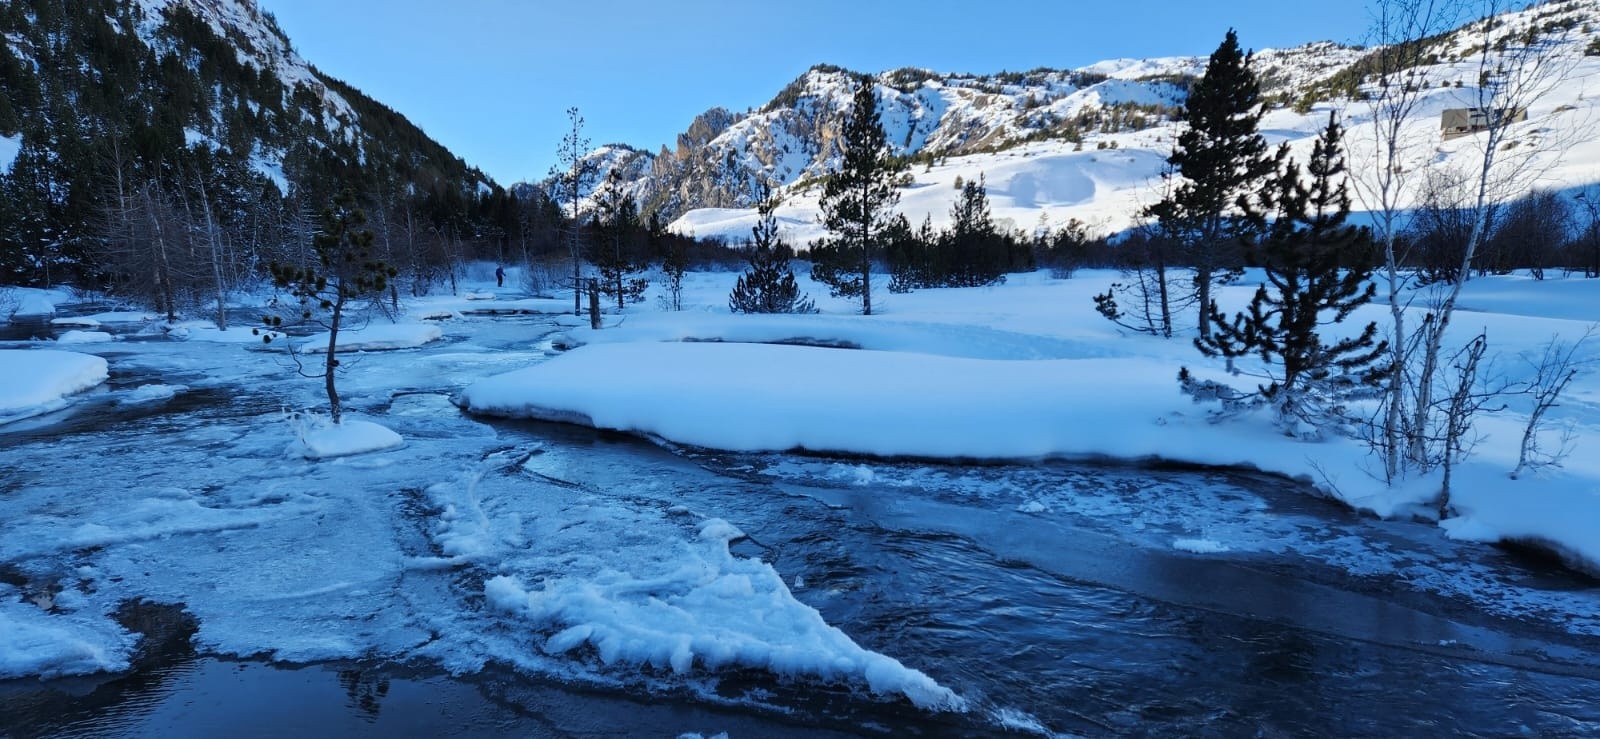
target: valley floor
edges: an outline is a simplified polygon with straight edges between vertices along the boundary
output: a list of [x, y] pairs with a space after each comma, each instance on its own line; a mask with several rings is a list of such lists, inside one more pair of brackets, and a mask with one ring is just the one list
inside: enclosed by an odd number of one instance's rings
[[[1455, 703], [1421, 712], [1506, 730], [1598, 725], [1577, 700], [1599, 680], [1600, 594], [1589, 579], [1520, 564], [1479, 541], [1534, 540], [1600, 562], [1600, 379], [1580, 376], [1555, 419], [1575, 432], [1566, 466], [1512, 481], [1520, 410], [1489, 419], [1474, 456], [1458, 473], [1458, 515], [1441, 529], [1409, 519], [1428, 507], [1431, 479], [1393, 490], [1372, 479], [1366, 450], [1350, 440], [1296, 441], [1255, 416], [1215, 423], [1177, 391], [1177, 367], [1221, 375], [1184, 341], [1124, 335], [1093, 312], [1091, 298], [1116, 276], [1089, 272], [1067, 280], [1016, 274], [1000, 287], [880, 295], [881, 315], [862, 318], [806, 281], [825, 312], [810, 316], [729, 316], [730, 274], [690, 274], [683, 313], [635, 305], [594, 332], [549, 301], [491, 289], [411, 306], [409, 320], [348, 335], [349, 371], [339, 382], [354, 418], [390, 428], [404, 441], [348, 456], [317, 453], [316, 420], [283, 409], [320, 407], [320, 383], [292, 375], [280, 350], [241, 329], [158, 332], [139, 315], [107, 314], [63, 322], [104, 334], [64, 348], [56, 341], [11, 341], [0, 354], [8, 378], [24, 362], [55, 362], [48, 397], [0, 391], [11, 419], [0, 432], [0, 678], [44, 678], [139, 669], [141, 634], [120, 610], [131, 601], [180, 604], [197, 623], [193, 642], [203, 653], [301, 664], [343, 659], [426, 665], [459, 676], [506, 669], [595, 687], [771, 711], [844, 727], [928, 720], [838, 708], [837, 688], [925, 716], [962, 715], [988, 729], [1106, 732], [1154, 721], [1290, 726], [1303, 708], [1282, 696], [1208, 697], [1235, 706], [1227, 717], [1163, 705], [1137, 686], [1160, 683], [1162, 695], [1221, 689], [1149, 671], [1173, 659], [1230, 676], [1212, 635], [1256, 623], [1353, 645], [1321, 650], [1317, 670], [1352, 678], [1406, 664], [1406, 680], [1462, 680], [1461, 695], [1483, 695], [1510, 670], [1534, 695], [1468, 712]], [[1555, 334], [1577, 339], [1600, 280], [1476, 279], [1455, 325], [1464, 337], [1484, 327], [1508, 372]], [[553, 419], [648, 436], [667, 449], [510, 420], [496, 415]], [[1082, 460], [1183, 463], [1258, 470], [1283, 477], [1079, 465]], [[1051, 693], [1069, 686], [1125, 703], [1066, 712]], [[1306, 494], [1319, 492], [1394, 521], [1344, 513]], [[106, 384], [78, 394], [99, 365], [109, 367]], [[1111, 623], [1135, 624], [1148, 639], [1112, 633]], [[1174, 657], [1178, 641], [1199, 651]]]

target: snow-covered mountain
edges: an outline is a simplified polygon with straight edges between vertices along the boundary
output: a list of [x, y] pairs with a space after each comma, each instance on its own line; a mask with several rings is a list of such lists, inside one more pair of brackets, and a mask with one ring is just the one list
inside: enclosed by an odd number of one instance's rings
[[[1104, 234], [1128, 228], [1138, 207], [1154, 198], [1152, 188], [1178, 129], [1173, 120], [1185, 99], [1188, 83], [1204, 72], [1204, 56], [1108, 60], [1073, 70], [1046, 70], [978, 76], [903, 69], [874, 75], [884, 128], [895, 153], [912, 161], [900, 208], [915, 222], [929, 215], [937, 225], [945, 219], [962, 181], [984, 176], [996, 216], [1013, 228], [1058, 227], [1073, 218]], [[699, 116], [673, 146], [652, 155], [630, 149], [625, 177], [645, 212], [660, 211], [680, 232], [739, 239], [750, 233], [752, 193], [762, 179], [781, 185], [788, 204], [778, 212], [790, 239], [802, 242], [818, 236], [815, 180], [838, 161], [838, 130], [850, 108], [852, 74], [836, 67], [816, 66], [790, 84], [761, 109], [740, 114], [717, 108]], [[1370, 112], [1357, 96], [1339, 94], [1341, 80], [1348, 82], [1371, 50], [1321, 42], [1255, 52], [1253, 66], [1273, 107], [1261, 125], [1270, 141], [1292, 143], [1300, 157], [1331, 111], [1345, 118], [1355, 164]], [[1600, 29], [1600, 0], [1565, 0], [1498, 17], [1486, 43], [1532, 34], [1561, 34], [1559, 55], [1570, 68], [1532, 110], [1525, 132], [1571, 132], [1599, 114], [1585, 90], [1600, 89], [1600, 57], [1585, 56]], [[1413, 126], [1425, 143], [1407, 155], [1417, 167], [1469, 157], [1470, 141], [1442, 142], [1437, 134], [1442, 109], [1469, 106], [1480, 81], [1476, 53], [1486, 42], [1481, 22], [1432, 40], [1436, 64], [1419, 71], [1429, 82]], [[1546, 163], [1551, 187], [1600, 181], [1600, 150], [1590, 151], [1579, 143], [1564, 149], [1562, 161]]]
[[[1076, 70], [1048, 70], [984, 75], [943, 74], [921, 69], [899, 69], [875, 75], [883, 126], [896, 154], [923, 162], [1012, 150], [1029, 142], [1056, 141], [1076, 146], [1108, 134], [1145, 130], [1169, 120], [1183, 103], [1188, 83], [1204, 72], [1205, 57], [1172, 57], [1146, 60], [1110, 60]], [[698, 208], [748, 208], [759, 181], [790, 185], [825, 174], [839, 159], [838, 131], [850, 110], [855, 72], [820, 64], [793, 81], [759, 110], [739, 114], [717, 107], [697, 117], [671, 148], [664, 146], [653, 155], [626, 146], [627, 157], [617, 158], [615, 144], [591, 153], [604, 175], [612, 165], [625, 165], [635, 195], [647, 211], [656, 210], [673, 217]], [[1344, 68], [1362, 56], [1361, 51], [1326, 41], [1288, 50], [1264, 50], [1256, 56], [1257, 68], [1269, 93], [1287, 92]]]
[[[262, 11], [254, 0], [78, 0], [65, 4], [43, 0], [8, 0], [0, 10], [0, 32], [6, 39], [0, 89], [9, 100], [0, 113], [0, 136], [8, 140], [0, 175], [21, 155], [47, 160], [73, 156], [61, 117], [69, 111], [77, 128], [137, 139], [146, 131], [162, 145], [205, 146], [225, 156], [248, 161], [254, 171], [287, 192], [289, 181], [321, 160], [364, 165], [387, 165], [401, 179], [449, 178], [469, 190], [489, 183], [486, 177], [466, 165], [399, 114], [319, 70], [297, 52], [271, 15]], [[139, 151], [147, 159], [154, 151]]]

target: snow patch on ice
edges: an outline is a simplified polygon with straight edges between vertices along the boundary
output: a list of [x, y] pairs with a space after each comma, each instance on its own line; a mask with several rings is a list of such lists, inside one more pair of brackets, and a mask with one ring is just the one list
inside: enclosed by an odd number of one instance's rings
[[0, 377], [8, 378], [0, 387], [0, 423], [16, 420], [63, 407], [68, 396], [90, 389], [104, 382], [109, 377], [108, 364], [104, 358], [80, 353], [52, 350], [0, 350]]
[[[384, 323], [374, 323], [361, 328], [342, 330], [338, 336], [337, 349], [342, 352], [359, 351], [380, 351], [406, 349], [419, 347], [442, 338], [442, 329], [435, 324], [413, 323], [394, 324]], [[330, 336], [328, 332], [310, 336], [300, 347], [300, 351], [313, 354], [326, 352]]]
[[161, 402], [170, 399], [189, 388], [182, 385], [154, 384], [148, 384], [137, 387], [124, 395], [118, 400], [123, 404], [128, 405]]
[[1173, 541], [1173, 548], [1184, 551], [1202, 554], [1220, 553], [1230, 551], [1230, 547], [1214, 540], [1205, 538], [1184, 538]]
[[678, 543], [680, 551], [664, 570], [638, 571], [624, 562], [586, 579], [554, 575], [530, 587], [514, 576], [497, 575], [485, 582], [485, 595], [495, 608], [519, 615], [550, 634], [542, 646], [548, 654], [562, 654], [586, 645], [592, 647], [604, 663], [646, 664], [685, 675], [697, 667], [712, 670], [734, 667], [762, 669], [783, 677], [863, 684], [876, 694], [902, 695], [924, 709], [963, 711], [967, 702], [926, 675], [884, 655], [861, 648], [840, 630], [826, 623], [815, 609], [796, 600], [778, 572], [765, 562], [733, 556], [727, 542], [744, 535], [738, 528], [718, 518], [704, 522], [695, 540]]
[[113, 335], [107, 332], [96, 331], [72, 330], [59, 335], [56, 340], [58, 344], [82, 344], [107, 342], [115, 340]]
[[10, 586], [0, 585], [0, 679], [31, 677], [48, 678], [127, 669], [131, 650], [138, 638], [106, 620], [77, 614], [48, 612], [25, 601]]
[[349, 456], [391, 449], [402, 445], [405, 440], [397, 433], [375, 422], [344, 417], [338, 425], [325, 417], [308, 414], [295, 414], [291, 421], [297, 428], [297, 440], [290, 445], [292, 451], [308, 459], [318, 460]]

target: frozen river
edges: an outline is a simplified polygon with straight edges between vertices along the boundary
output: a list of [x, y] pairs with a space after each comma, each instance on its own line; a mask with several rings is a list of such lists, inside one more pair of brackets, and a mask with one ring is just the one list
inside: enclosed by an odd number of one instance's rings
[[[360, 355], [341, 382], [353, 411], [379, 419], [408, 439], [400, 450], [315, 464], [284, 454], [292, 433], [281, 409], [318, 405], [319, 383], [287, 373], [280, 355], [238, 345], [133, 340], [98, 346], [112, 364], [112, 382], [68, 411], [0, 428], [0, 587], [101, 637], [121, 632], [113, 613], [167, 635], [131, 649], [132, 667], [116, 675], [0, 682], [0, 735], [243, 733], [574, 735], [984, 734], [989, 733], [1211, 735], [1597, 735], [1600, 723], [1600, 586], [1522, 553], [1445, 540], [1436, 527], [1358, 517], [1283, 480], [1230, 472], [1076, 464], [978, 465], [702, 452], [559, 424], [472, 419], [450, 402], [464, 384], [544, 358], [553, 323], [534, 317], [447, 321], [445, 341], [414, 350]], [[672, 670], [589, 647], [552, 648], [567, 623], [505, 607], [492, 581], [544, 592], [606, 590], [605, 608], [638, 609], [621, 623], [649, 624], [649, 602], [617, 594], [648, 581], [667, 600], [685, 566], [747, 574], [754, 589], [698, 616], [740, 622], [775, 652], [807, 606], [865, 651], [886, 656], [961, 697], [965, 712], [932, 711], [843, 674], [773, 674], [789, 661]], [[713, 520], [738, 529], [726, 551], [702, 541]], [[147, 604], [143, 621], [126, 617], [130, 603]], [[767, 563], [781, 589], [759, 579]]]

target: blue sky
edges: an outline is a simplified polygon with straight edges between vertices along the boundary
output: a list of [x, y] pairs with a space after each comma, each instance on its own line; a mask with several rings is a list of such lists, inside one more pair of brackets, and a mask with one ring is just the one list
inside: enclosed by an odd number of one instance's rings
[[1239, 0], [1228, 2], [1145, 0], [1106, 2], [979, 0], [811, 0], [783, 4], [726, 0], [581, 0], [573, 3], [537, 0], [259, 0], [308, 60], [402, 113], [454, 152], [503, 183], [544, 177], [553, 162], [569, 106], [580, 107], [592, 144], [623, 142], [653, 150], [674, 141], [696, 115], [716, 105], [736, 110], [759, 106], [815, 63], [830, 63], [865, 72], [908, 66], [976, 73], [1049, 67], [1070, 68], [1109, 58], [1211, 53], [1231, 25], [1247, 48], [1283, 47], [1320, 39], [1360, 43], [1369, 17], [1361, 0]]

